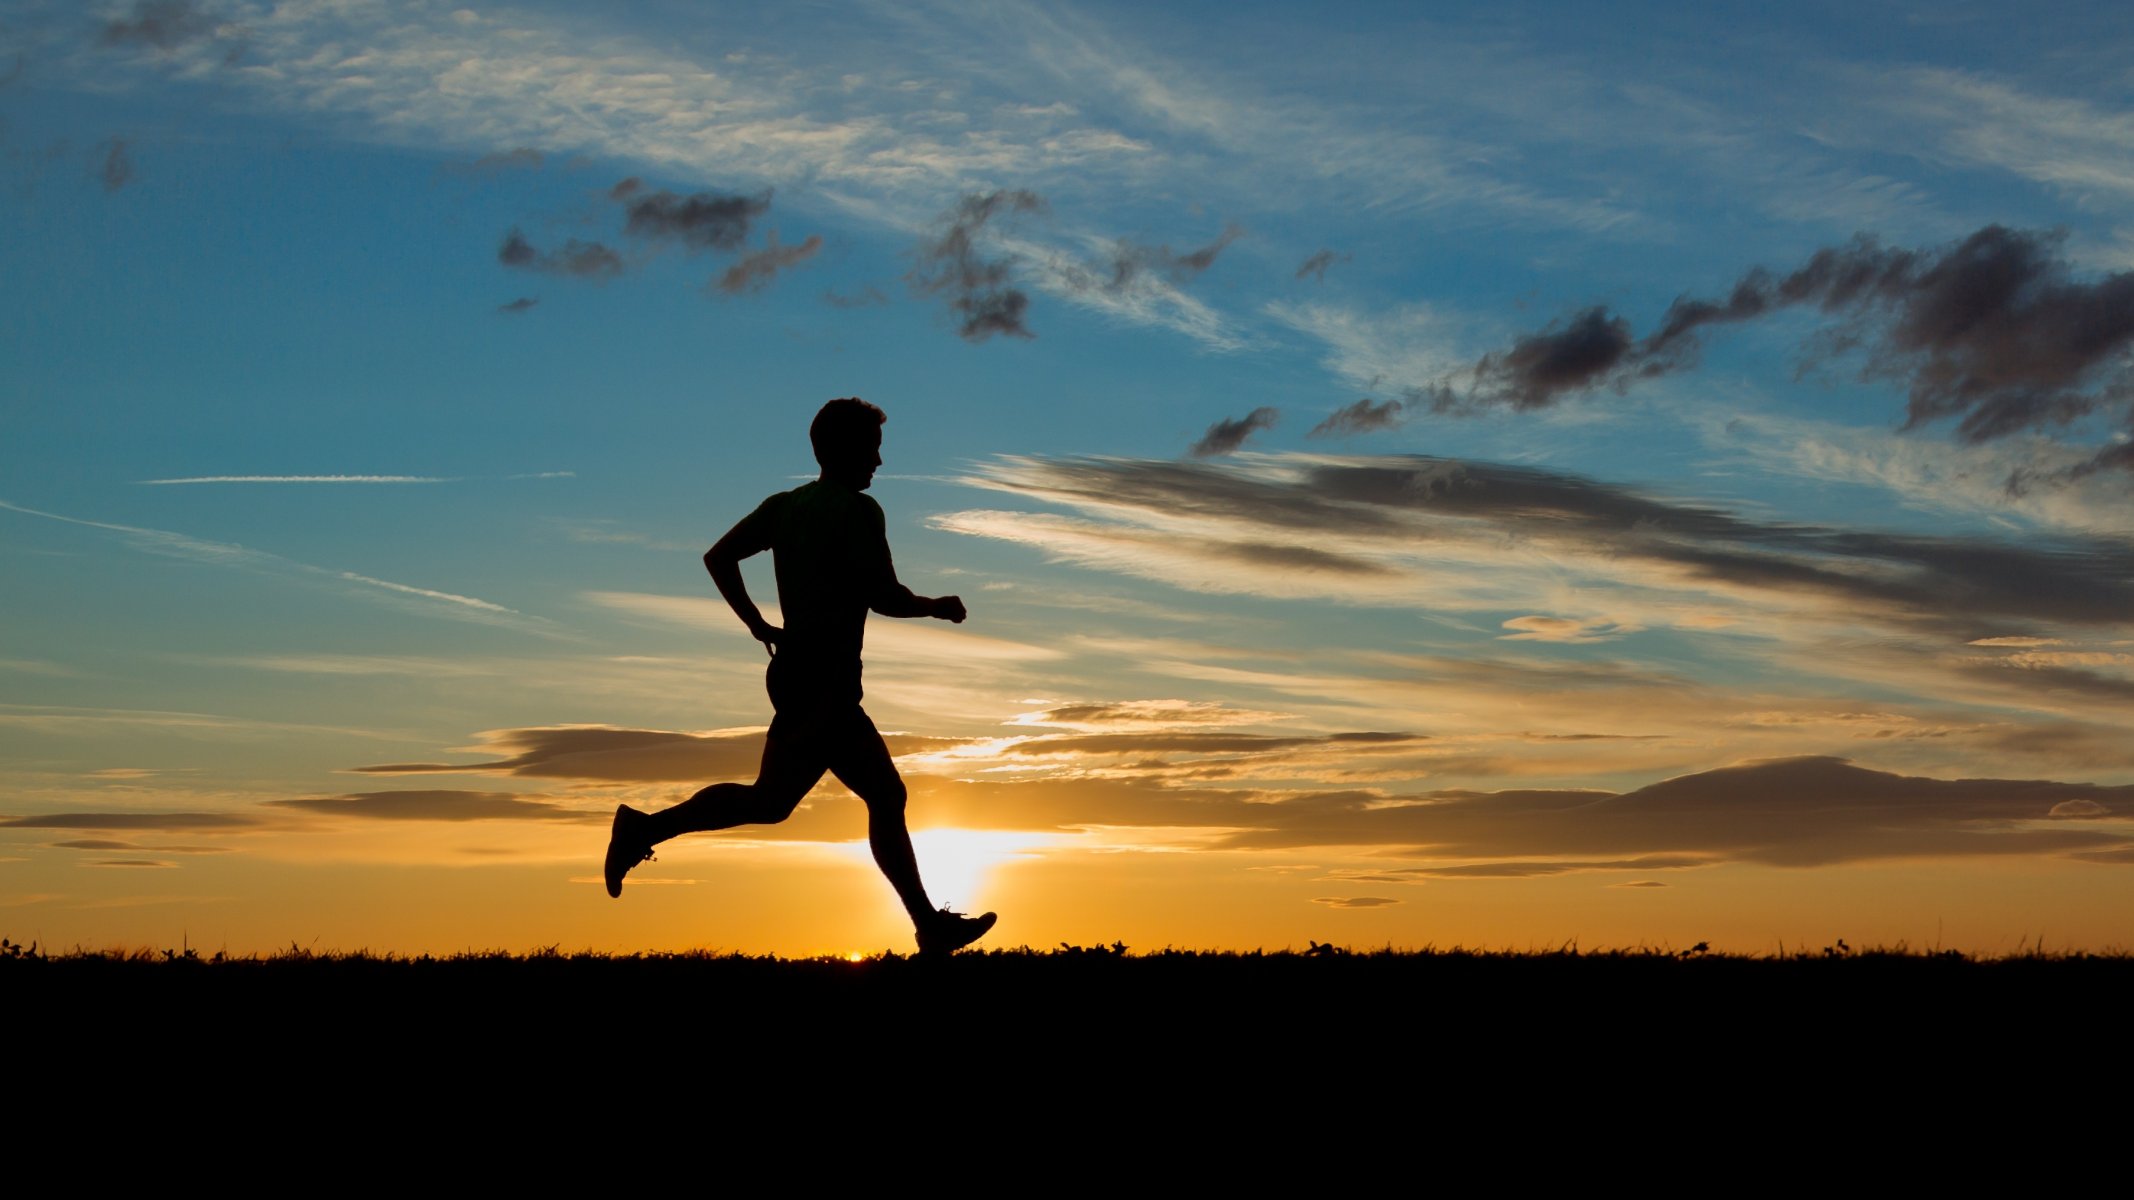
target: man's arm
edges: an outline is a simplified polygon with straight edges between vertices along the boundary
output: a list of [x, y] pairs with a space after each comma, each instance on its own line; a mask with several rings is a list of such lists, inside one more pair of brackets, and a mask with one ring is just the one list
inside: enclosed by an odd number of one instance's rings
[[870, 605], [872, 611], [887, 617], [932, 617], [960, 623], [966, 619], [967, 611], [959, 596], [925, 597], [917, 595], [892, 577], [890, 585], [881, 591]]
[[929, 617], [961, 623], [968, 617], [965, 607], [959, 596], [927, 597], [917, 595], [897, 579], [882, 523], [879, 508], [874, 511], [877, 544], [872, 571], [875, 577], [869, 594], [869, 608], [880, 615], [899, 618]]
[[770, 548], [751, 519], [743, 519], [703, 555], [706, 568], [722, 596], [747, 627], [753, 637], [774, 649], [782, 634], [782, 630], [768, 623], [748, 593], [740, 569], [740, 560]]

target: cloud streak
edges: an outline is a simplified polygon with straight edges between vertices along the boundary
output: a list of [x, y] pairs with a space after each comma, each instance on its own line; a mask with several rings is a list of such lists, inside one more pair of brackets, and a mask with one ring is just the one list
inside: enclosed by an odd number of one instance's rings
[[353, 572], [315, 566], [234, 544], [215, 542], [168, 531], [74, 518], [0, 501], [0, 509], [42, 519], [118, 534], [134, 548], [149, 553], [305, 580], [357, 586], [339, 588], [346, 593], [375, 600], [389, 597], [417, 603], [418, 611], [505, 624], [531, 632], [546, 624], [502, 605], [474, 597], [385, 580]]
[[718, 290], [731, 295], [759, 291], [768, 285], [779, 273], [813, 257], [822, 247], [822, 237], [812, 235], [797, 245], [781, 245], [774, 230], [768, 234], [765, 248], [744, 255], [723, 273], [716, 284]]

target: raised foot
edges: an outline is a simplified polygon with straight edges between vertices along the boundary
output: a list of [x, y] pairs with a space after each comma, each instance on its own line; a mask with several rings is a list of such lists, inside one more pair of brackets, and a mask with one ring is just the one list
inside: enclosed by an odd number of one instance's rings
[[978, 941], [997, 922], [997, 914], [992, 912], [971, 916], [952, 912], [945, 907], [932, 915], [915, 931], [920, 952], [927, 955], [947, 955]]
[[607, 891], [611, 898], [619, 898], [624, 876], [638, 864], [653, 857], [652, 845], [644, 829], [649, 815], [626, 805], [618, 805], [614, 818], [604, 863], [604, 877]]

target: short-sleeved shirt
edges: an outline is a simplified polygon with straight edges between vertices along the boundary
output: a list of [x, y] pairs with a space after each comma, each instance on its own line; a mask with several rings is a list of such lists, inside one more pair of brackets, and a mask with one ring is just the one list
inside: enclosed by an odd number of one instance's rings
[[768, 498], [737, 526], [745, 553], [772, 551], [784, 632], [771, 666], [770, 683], [774, 705], [782, 710], [794, 703], [859, 702], [862, 652], [866, 615], [896, 582], [882, 509], [870, 496], [834, 482], [819, 480]]

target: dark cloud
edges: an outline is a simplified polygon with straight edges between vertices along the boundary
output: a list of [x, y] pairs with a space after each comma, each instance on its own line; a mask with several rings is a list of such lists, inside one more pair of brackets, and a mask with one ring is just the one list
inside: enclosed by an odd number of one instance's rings
[[126, 138], [114, 136], [101, 144], [97, 174], [106, 191], [116, 191], [125, 186], [133, 180], [135, 172], [128, 149], [128, 142]]
[[1402, 401], [1391, 399], [1375, 402], [1366, 396], [1334, 412], [1308, 433], [1309, 437], [1346, 436], [1373, 432], [1393, 427], [1402, 423], [1404, 408]]
[[519, 820], [568, 821], [589, 819], [586, 813], [559, 806], [547, 800], [499, 792], [451, 790], [406, 790], [269, 801], [267, 806], [378, 820], [435, 821]]
[[1126, 291], [1144, 274], [1161, 275], [1175, 285], [1188, 283], [1210, 268], [1225, 248], [1243, 234], [1243, 229], [1230, 224], [1210, 243], [1196, 250], [1180, 253], [1165, 245], [1142, 244], [1123, 239], [1117, 243], [1106, 265], [1108, 277], [1082, 271], [1072, 277], [1088, 286], [1093, 285], [1112, 292]]
[[968, 194], [943, 217], [945, 227], [938, 236], [921, 243], [913, 252], [915, 264], [905, 278], [915, 296], [944, 296], [959, 322], [959, 335], [969, 341], [984, 341], [996, 334], [1026, 338], [1034, 337], [1024, 321], [1029, 301], [1026, 293], [1012, 285], [1015, 262], [1013, 256], [988, 256], [980, 250], [980, 236], [992, 221], [1046, 211], [1044, 198], [1023, 189]]
[[1553, 873], [1563, 862], [1526, 863], [1528, 859], [1567, 860], [1573, 865], [1630, 856], [1653, 856], [1642, 865], [1699, 865], [1711, 858], [1803, 867], [1856, 860], [2095, 851], [2128, 845], [2127, 833], [2090, 829], [2029, 827], [2069, 800], [2086, 799], [2103, 805], [2118, 819], [2134, 818], [2134, 786], [2103, 786], [2032, 780], [1937, 780], [1872, 771], [1835, 758], [1812, 757], [1765, 761], [1691, 774], [1620, 794], [1573, 791], [1439, 792], [1404, 803], [1332, 793], [1283, 802], [1252, 830], [1229, 835], [1225, 844], [1263, 849], [1345, 844], [1397, 845], [1430, 858], [1501, 860], [1492, 864], [1436, 868], [1439, 874]]
[[500, 313], [509, 314], [523, 313], [537, 306], [540, 300], [536, 297], [522, 296], [506, 303], [499, 305], [496, 311]]
[[[1895, 249], [1864, 235], [1843, 246], [1820, 249], [1800, 268], [1783, 275], [1758, 267], [1741, 276], [1723, 299], [1678, 298], [1643, 342], [1633, 339], [1627, 320], [1600, 305], [1478, 361], [1468, 394], [1439, 390], [1440, 408], [1501, 405], [1523, 410], [1544, 407], [1572, 394], [1679, 371], [1695, 362], [1704, 329], [1758, 319], [1783, 309], [1811, 307], [1833, 322], [1806, 349], [1812, 360], [1859, 353], [1865, 378], [1899, 380], [1907, 389], [1906, 429], [1953, 421], [1959, 439], [1978, 444], [2020, 432], [2060, 430], [2095, 414], [2117, 410], [2134, 423], [2134, 271], [2080, 279], [2062, 253], [2063, 235], [2013, 230], [1997, 225], [1983, 228], [1950, 246], [1926, 250]], [[2102, 448], [2073, 474], [2134, 467], [2134, 442]]]
[[622, 259], [614, 250], [600, 243], [569, 239], [561, 249], [550, 252], [540, 251], [527, 240], [519, 229], [512, 228], [499, 248], [497, 258], [501, 264], [517, 268], [598, 280], [619, 276], [625, 269]]
[[609, 199], [618, 202], [624, 201], [642, 190], [644, 186], [640, 178], [634, 176], [625, 178], [614, 185], [608, 192]]
[[216, 23], [191, 0], [137, 0], [130, 18], [116, 18], [105, 23], [98, 39], [105, 46], [146, 45], [167, 51], [192, 40], [213, 35]]
[[1337, 263], [1345, 263], [1353, 260], [1353, 255], [1345, 253], [1338, 255], [1330, 249], [1322, 249], [1303, 261], [1295, 271], [1294, 278], [1300, 280], [1310, 277], [1322, 283], [1328, 269]]
[[[384, 764], [353, 769], [364, 774], [484, 774], [623, 782], [711, 782], [723, 779], [752, 779], [761, 760], [762, 732], [706, 735], [609, 727], [570, 726], [496, 730], [480, 734], [480, 742], [507, 757], [466, 764], [428, 763]], [[885, 739], [893, 754], [901, 755], [960, 744], [954, 740], [892, 735]]]
[[96, 867], [135, 868], [173, 868], [177, 865], [168, 861], [132, 859], [126, 860], [98, 860], [85, 865]]
[[[1465, 402], [1499, 404], [1522, 410], [1546, 407], [1567, 393], [1588, 390], [1605, 380], [1618, 377], [1634, 345], [1628, 321], [1594, 306], [1542, 332], [1519, 338], [1508, 351], [1485, 356], [1475, 365], [1476, 391]], [[1449, 393], [1443, 395], [1439, 408], [1458, 406]]]
[[179, 845], [167, 846], [143, 846], [130, 842], [107, 839], [82, 839], [51, 843], [52, 847], [88, 851], [127, 851], [161, 853], [198, 854], [216, 854], [229, 852], [229, 847]]
[[1279, 415], [1278, 409], [1263, 406], [1240, 418], [1221, 420], [1210, 426], [1201, 439], [1190, 448], [1190, 453], [1197, 457], [1210, 457], [1228, 454], [1240, 449], [1252, 434], [1273, 427]]
[[29, 816], [0, 820], [0, 827], [13, 828], [164, 830], [225, 829], [257, 825], [257, 821], [250, 817], [225, 813], [176, 812], [166, 813], [130, 813], [88, 812]]
[[[993, 478], [994, 486], [1119, 517], [1138, 509], [1165, 519], [1195, 516], [1237, 530], [1234, 543], [1207, 538], [1195, 552], [1276, 564], [1261, 548], [1273, 546], [1314, 553], [1323, 533], [1401, 543], [1484, 537], [1650, 564], [1693, 582], [1839, 601], [1862, 614], [1966, 642], [1984, 632], [2015, 633], [2037, 620], [2119, 628], [2134, 609], [2134, 548], [2121, 541], [2031, 538], [2022, 542], [1888, 533], [1755, 521], [1717, 508], [1665, 500], [1577, 475], [1527, 467], [1411, 456], [1388, 456], [1349, 461], [1306, 460], [1271, 474], [1225, 464], [1123, 459], [1022, 460]], [[2076, 667], [2047, 665], [2016, 672], [1982, 656], [1975, 668], [2102, 696], [2134, 697], [2134, 685]], [[1099, 530], [1123, 542], [1163, 536], [1118, 523]], [[1384, 569], [1355, 558], [1358, 569]]]
[[1609, 860], [1519, 860], [1408, 869], [1400, 873], [1412, 879], [1438, 878], [1529, 878], [1598, 871], [1635, 871], [1695, 868], [1712, 865], [1713, 859], [1693, 855], [1646, 855], [1633, 858]]
[[888, 305], [890, 299], [876, 287], [866, 286], [859, 291], [848, 296], [838, 293], [833, 290], [825, 290], [823, 297], [824, 301], [834, 307], [842, 309], [853, 309]]
[[1400, 904], [1400, 900], [1394, 898], [1369, 896], [1356, 897], [1315, 897], [1311, 902], [1338, 909], [1365, 909]]
[[822, 237], [812, 235], [798, 245], [780, 245], [775, 230], [768, 232], [766, 246], [739, 259], [720, 278], [716, 286], [723, 292], [734, 294], [761, 290], [782, 270], [813, 257], [821, 249]]
[[769, 189], [755, 195], [704, 192], [683, 196], [665, 190], [639, 195], [639, 188], [623, 188], [635, 180], [625, 180], [609, 193], [626, 204], [625, 233], [652, 241], [678, 243], [691, 251], [710, 249], [730, 252], [743, 246], [753, 221], [768, 211], [773, 193]]
[[1133, 732], [1044, 736], [1017, 743], [1008, 752], [1021, 756], [1139, 754], [1183, 752], [1203, 754], [1255, 754], [1304, 748], [1345, 748], [1355, 753], [1368, 746], [1408, 745], [1428, 740], [1419, 735], [1387, 732], [1366, 732], [1289, 736], [1241, 733], [1178, 731], [1174, 732]]

